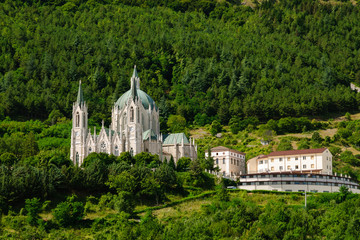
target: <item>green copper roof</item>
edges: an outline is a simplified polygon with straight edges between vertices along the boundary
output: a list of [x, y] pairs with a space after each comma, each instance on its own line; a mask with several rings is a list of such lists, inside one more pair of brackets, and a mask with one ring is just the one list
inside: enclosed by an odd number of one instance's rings
[[182, 144], [182, 138], [184, 143], [184, 144], [188, 144], [190, 143], [188, 139], [184, 133], [174, 133], [176, 134], [171, 134], [167, 136], [163, 142], [164, 145], [169, 144], [173, 144], [177, 143], [178, 144]]
[[151, 139], [154, 140], [158, 139], [157, 138], [156, 134], [152, 131], [154, 130], [148, 129], [147, 131], [143, 132], [143, 140], [148, 140], [150, 135], [151, 135]]
[[[148, 109], [150, 105], [152, 109], [153, 108], [155, 107], [157, 110], [157, 107], [153, 99], [147, 94], [143, 91], [135, 88], [134, 90], [136, 91], [136, 96], [139, 97], [142, 103], [144, 108], [147, 109]], [[132, 97], [132, 93], [130, 89], [129, 91], [125, 92], [117, 101], [115, 104], [121, 108], [123, 108], [128, 100], [128, 99]]]
[[115, 105], [121, 107], [119, 108], [123, 108], [131, 96], [134, 100], [137, 98], [141, 99], [142, 104], [145, 109], [148, 109], [149, 107], [157, 109], [157, 107], [153, 99], [147, 94], [144, 91], [140, 90], [140, 80], [137, 73], [136, 66], [134, 66], [134, 69], [133, 74], [130, 81], [131, 81], [131, 89], [123, 94], [117, 101]]
[[83, 93], [81, 86], [81, 80], [79, 83], [79, 87], [78, 92], [77, 99], [76, 103], [79, 105], [84, 102]]

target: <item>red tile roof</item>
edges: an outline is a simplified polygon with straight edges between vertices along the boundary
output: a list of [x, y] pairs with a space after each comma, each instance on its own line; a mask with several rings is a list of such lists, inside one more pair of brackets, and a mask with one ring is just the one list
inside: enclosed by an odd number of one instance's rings
[[310, 154], [323, 153], [328, 148], [321, 148], [317, 149], [311, 149], [295, 150], [281, 151], [271, 152], [270, 154], [261, 156], [260, 155], [259, 159], [271, 157], [280, 156], [298, 155], [305, 154]]
[[229, 151], [242, 154], [245, 155], [246, 155], [245, 153], [232, 149], [222, 146], [216, 146], [218, 147], [211, 148], [211, 152], [216, 152], [225, 151]]

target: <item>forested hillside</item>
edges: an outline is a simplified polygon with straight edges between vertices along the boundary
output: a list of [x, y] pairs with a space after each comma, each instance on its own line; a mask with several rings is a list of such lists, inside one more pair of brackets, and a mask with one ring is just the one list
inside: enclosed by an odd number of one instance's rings
[[318, 115], [329, 113], [358, 110], [360, 96], [350, 90], [349, 82], [360, 82], [360, 20], [359, 7], [347, 1], [332, 2], [307, 0], [299, 1], [263, 1], [252, 8], [237, 1], [214, 1], [210, 0], [192, 1], [131, 1], [127, 0], [111, 1], [80, 1], [58, 1], [6, 1], [0, 4], [0, 119], [9, 116], [14, 119], [46, 119], [50, 112], [56, 109], [69, 118], [71, 114], [71, 106], [76, 97], [78, 82], [82, 80], [86, 99], [89, 104], [90, 116], [96, 123], [103, 119], [109, 122], [111, 108], [115, 100], [129, 88], [129, 78], [136, 63], [141, 80], [141, 87], [158, 103], [164, 123], [170, 114], [183, 115], [189, 124], [195, 119], [203, 119], [198, 123], [205, 124], [216, 118], [223, 124], [227, 124], [231, 116], [246, 117], [252, 116], [264, 120], [289, 116]]

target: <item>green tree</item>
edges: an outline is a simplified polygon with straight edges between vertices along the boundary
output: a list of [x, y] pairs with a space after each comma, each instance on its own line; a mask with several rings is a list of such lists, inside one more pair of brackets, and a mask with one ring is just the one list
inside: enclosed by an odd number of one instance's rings
[[277, 151], [281, 151], [292, 150], [293, 148], [291, 141], [287, 139], [283, 138], [282, 138], [277, 148]]
[[74, 194], [73, 196], [66, 198], [68, 199], [64, 202], [59, 203], [53, 211], [53, 214], [54, 218], [58, 224], [62, 227], [64, 227], [73, 226], [81, 221], [84, 216], [84, 207], [83, 203], [76, 201], [76, 197]]
[[214, 120], [211, 125], [210, 127], [210, 131], [211, 135], [215, 136], [218, 133], [222, 131], [222, 125], [216, 120]]
[[170, 115], [167, 122], [168, 130], [169, 131], [173, 133], [179, 133], [184, 131], [186, 126], [186, 120], [183, 116], [177, 115]]
[[173, 156], [171, 155], [170, 159], [168, 163], [168, 164], [171, 168], [175, 170], [176, 168], [176, 167]]
[[191, 159], [186, 157], [181, 157], [183, 158], [178, 159], [176, 169], [179, 172], [183, 172], [189, 170], [190, 165], [191, 163]]
[[12, 153], [11, 153], [5, 152], [7, 153], [3, 153], [0, 157], [0, 162], [6, 166], [9, 167], [11, 167], [16, 161], [17, 160], [15, 155]]
[[31, 199], [26, 199], [25, 204], [25, 209], [27, 213], [27, 221], [30, 225], [35, 226], [37, 226], [39, 223], [41, 218], [40, 218], [39, 214], [41, 211], [42, 205], [39, 198], [33, 198]]

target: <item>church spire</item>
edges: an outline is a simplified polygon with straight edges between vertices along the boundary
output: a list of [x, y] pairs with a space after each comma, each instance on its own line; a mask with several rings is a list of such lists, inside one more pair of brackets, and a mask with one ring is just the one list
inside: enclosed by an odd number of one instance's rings
[[138, 78], [138, 74], [136, 69], [136, 65], [134, 65], [134, 69], [132, 77], [134, 78]]
[[134, 65], [134, 69], [133, 74], [131, 78], [131, 96], [133, 97], [134, 101], [137, 96], [137, 89], [139, 89], [139, 79], [138, 74], [136, 69], [136, 65]]
[[81, 79], [79, 82], [79, 86], [77, 98], [76, 104], [79, 105], [80, 105], [84, 102], [83, 93], [81, 85]]

